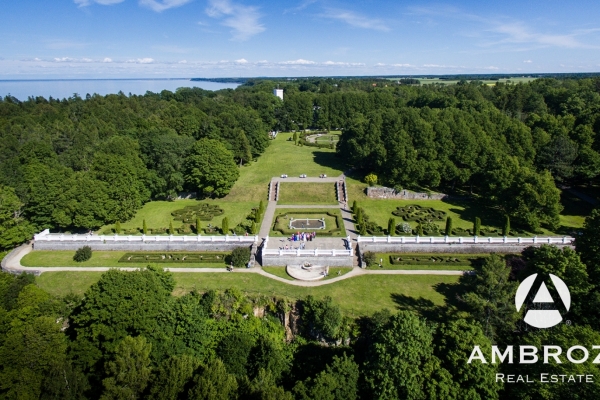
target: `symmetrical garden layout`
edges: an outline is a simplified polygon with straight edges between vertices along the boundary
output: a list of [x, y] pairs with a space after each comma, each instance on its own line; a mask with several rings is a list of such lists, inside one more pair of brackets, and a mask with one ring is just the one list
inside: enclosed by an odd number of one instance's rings
[[[365, 185], [342, 173], [333, 156], [333, 150], [299, 147], [285, 139], [292, 134], [283, 133], [277, 137], [264, 155], [254, 164], [242, 168], [242, 175], [228, 196], [220, 200], [184, 200], [148, 203], [132, 221], [124, 222], [122, 231], [108, 225], [93, 233], [80, 235], [40, 233], [34, 239], [35, 252], [22, 251], [5, 259], [4, 266], [13, 269], [58, 270], [62, 267], [79, 271], [105, 269], [109, 267], [139, 267], [145, 264], [157, 264], [173, 271], [181, 269], [190, 272], [227, 271], [225, 259], [232, 249], [241, 246], [251, 247], [255, 267], [236, 271], [253, 272], [274, 266], [366, 267], [364, 253], [375, 253], [376, 266], [362, 270], [366, 273], [457, 273], [471, 268], [463, 262], [438, 262], [437, 257], [421, 258], [418, 254], [438, 254], [445, 260], [460, 259], [465, 253], [482, 254], [491, 252], [516, 253], [526, 246], [546, 244], [571, 245], [571, 236], [544, 235], [537, 237], [513, 230], [510, 237], [502, 236], [498, 227], [482, 227], [480, 237], [472, 235], [472, 224], [456, 214], [462, 209], [456, 205], [449, 206], [440, 200], [417, 200], [405, 201], [367, 198], [364, 193]], [[350, 208], [349, 192], [358, 202], [360, 208], [371, 217], [366, 234], [360, 235], [354, 212]], [[74, 263], [66, 253], [84, 245], [91, 245], [95, 253], [95, 262]], [[450, 237], [442, 235], [443, 225], [448, 217], [454, 217], [456, 222]], [[389, 217], [398, 221], [392, 236], [381, 227]], [[257, 216], [256, 205], [261, 198], [267, 204], [262, 215]], [[329, 283], [355, 275], [341, 274], [320, 283]], [[223, 221], [229, 219], [228, 231], [224, 231]], [[53, 256], [33, 257], [47, 252]], [[417, 226], [423, 227], [422, 235], [418, 235]], [[403, 258], [401, 254], [412, 254], [417, 256]], [[282, 278], [285, 283], [294, 282]]]

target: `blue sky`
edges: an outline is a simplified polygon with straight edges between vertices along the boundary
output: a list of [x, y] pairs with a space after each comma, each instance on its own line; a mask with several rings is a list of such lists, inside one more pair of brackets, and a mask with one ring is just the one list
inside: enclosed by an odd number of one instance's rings
[[525, 1], [468, 1], [426, 2], [420, 1], [238, 0], [5, 0], [0, 9], [0, 79], [67, 78], [192, 77], [285, 76], [483, 73], [600, 72], [600, 2], [583, 0], [574, 5], [563, 0]]

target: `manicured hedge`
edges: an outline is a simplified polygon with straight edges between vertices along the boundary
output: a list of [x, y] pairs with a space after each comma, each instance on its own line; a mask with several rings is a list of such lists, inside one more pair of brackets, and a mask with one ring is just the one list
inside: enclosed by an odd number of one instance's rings
[[150, 252], [133, 252], [131, 253], [127, 253], [120, 258], [118, 262], [129, 263], [127, 262], [134, 263], [146, 262], [157, 263], [225, 263], [226, 258], [231, 254], [229, 253], [214, 253], [210, 252], [198, 253]]
[[280, 218], [284, 218], [288, 216], [292, 216], [296, 214], [309, 215], [321, 215], [325, 214], [331, 217], [334, 217], [336, 221], [336, 228], [324, 230], [316, 230], [318, 236], [334, 236], [335, 233], [340, 232], [343, 225], [343, 221], [341, 215], [329, 212], [317, 211], [300, 211], [296, 213], [287, 212], [289, 213], [277, 215], [275, 219], [273, 230], [281, 233], [284, 235], [291, 235], [299, 231], [296, 229], [283, 228], [280, 226]]

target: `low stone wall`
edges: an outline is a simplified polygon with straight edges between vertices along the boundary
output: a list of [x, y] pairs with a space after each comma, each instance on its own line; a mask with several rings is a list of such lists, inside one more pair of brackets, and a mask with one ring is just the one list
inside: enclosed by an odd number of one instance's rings
[[[489, 253], [512, 254], [521, 252], [526, 248], [532, 246], [540, 246], [544, 243], [532, 244], [489, 244], [485, 243], [469, 244], [429, 244], [423, 243], [419, 244], [381, 243], [359, 243], [359, 252], [363, 253], [368, 251], [382, 253], [463, 253], [467, 254], [482, 253]], [[570, 245], [552, 244], [562, 248], [565, 246], [574, 247]]]
[[398, 191], [392, 188], [382, 187], [367, 187], [367, 196], [371, 198], [393, 199], [414, 200], [440, 200], [449, 197], [445, 194], [432, 192], [433, 193], [416, 192], [408, 190], [404, 190]]
[[299, 265], [306, 263], [317, 265], [333, 267], [353, 267], [353, 257], [347, 256], [274, 256], [264, 255], [262, 258], [262, 266], [276, 266]]
[[238, 247], [246, 247], [250, 248], [252, 244], [245, 242], [174, 242], [120, 242], [90, 242], [46, 241], [38, 241], [34, 243], [34, 250], [76, 250], [86, 245], [90, 246], [92, 250], [103, 251], [231, 251]]

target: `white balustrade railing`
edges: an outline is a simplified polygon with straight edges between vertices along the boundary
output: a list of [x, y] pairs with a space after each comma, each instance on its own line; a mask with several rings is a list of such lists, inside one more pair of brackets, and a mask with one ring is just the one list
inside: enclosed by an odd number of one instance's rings
[[263, 256], [267, 255], [272, 256], [354, 256], [354, 249], [347, 250], [335, 249], [312, 249], [308, 250], [292, 249], [288, 250], [274, 249], [270, 249], [262, 248], [262, 254]]
[[575, 238], [569, 236], [559, 237], [520, 237], [516, 238], [502, 237], [450, 237], [446, 236], [442, 237], [421, 237], [417, 236], [379, 237], [375, 236], [367, 237], [358, 235], [357, 242], [370, 243], [384, 243], [417, 244], [573, 244]]
[[50, 234], [48, 229], [34, 236], [35, 241], [59, 241], [82, 242], [183, 242], [187, 243], [198, 242], [230, 242], [253, 243], [258, 241], [258, 236], [231, 236], [227, 235], [223, 236], [181, 235], [120, 235], [116, 234], [112, 235], [67, 234]]

